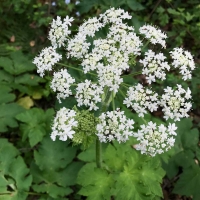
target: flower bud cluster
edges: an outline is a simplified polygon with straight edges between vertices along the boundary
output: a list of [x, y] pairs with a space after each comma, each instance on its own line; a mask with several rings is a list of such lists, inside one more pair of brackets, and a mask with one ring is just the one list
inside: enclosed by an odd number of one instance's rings
[[127, 119], [125, 115], [124, 116], [124, 111], [121, 111], [117, 109], [118, 110], [113, 111], [109, 111], [105, 113], [102, 113], [99, 118], [100, 122], [98, 123], [96, 128], [97, 130], [97, 134], [96, 134], [101, 142], [109, 142], [115, 140], [117, 140], [120, 144], [120, 142], [124, 142], [128, 140], [130, 135], [131, 137], [133, 134], [133, 130], [132, 132], [134, 121], [131, 119]]
[[75, 134], [75, 131], [72, 129], [75, 127], [77, 127], [78, 123], [75, 119], [76, 113], [74, 110], [66, 109], [68, 108], [62, 107], [57, 113], [55, 118], [54, 119], [52, 129], [51, 138], [54, 142], [56, 140], [56, 136], [60, 137], [59, 138], [59, 140], [65, 141], [69, 138], [71, 139], [73, 138], [73, 134]]
[[134, 133], [134, 137], [136, 137], [139, 142], [139, 144], [136, 144], [135, 147], [136, 149], [141, 151], [142, 154], [148, 154], [152, 156], [155, 156], [156, 154], [160, 154], [164, 152], [169, 150], [170, 148], [174, 146], [175, 139], [174, 136], [176, 136], [176, 132], [175, 131], [177, 128], [173, 122], [173, 124], [169, 124], [168, 127], [166, 127], [162, 124], [158, 126], [157, 124], [151, 121], [146, 125], [141, 125], [141, 130], [137, 130], [139, 131], [136, 133]]

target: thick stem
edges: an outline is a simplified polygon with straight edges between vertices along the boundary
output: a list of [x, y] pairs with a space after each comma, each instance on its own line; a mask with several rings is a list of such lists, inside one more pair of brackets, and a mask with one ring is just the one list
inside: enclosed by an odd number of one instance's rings
[[[106, 87], [104, 90], [104, 94], [102, 98], [102, 102], [99, 115], [104, 112], [106, 112], [111, 102], [114, 97], [114, 96], [113, 92], [109, 91], [109, 88]], [[101, 168], [102, 164], [102, 145], [98, 138], [97, 137], [96, 144], [96, 164], [98, 168]]]
[[102, 145], [98, 138], [96, 140], [96, 164], [98, 168], [101, 168], [102, 164]]

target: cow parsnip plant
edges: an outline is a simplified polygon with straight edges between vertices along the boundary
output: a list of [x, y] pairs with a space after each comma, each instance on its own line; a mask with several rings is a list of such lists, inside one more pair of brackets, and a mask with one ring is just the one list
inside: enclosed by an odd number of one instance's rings
[[[57, 93], [57, 98], [59, 102], [73, 95], [77, 102], [76, 107], [69, 108], [63, 107], [57, 113], [54, 119], [52, 127], [51, 140], [57, 139], [64, 141], [71, 139], [74, 144], [84, 144], [85, 149], [96, 140], [96, 161], [97, 171], [93, 164], [87, 164], [80, 172], [78, 183], [84, 187], [79, 193], [93, 199], [96, 194], [96, 199], [108, 199], [114, 195], [118, 199], [155, 199], [162, 196], [159, 186], [163, 173], [161, 169], [159, 175], [158, 165], [150, 159], [156, 155], [167, 151], [174, 146], [177, 127], [173, 121], [178, 121], [182, 118], [187, 117], [191, 107], [191, 92], [189, 88], [183, 88], [181, 85], [167, 86], [162, 94], [158, 93], [152, 89], [153, 85], [157, 80], [162, 81], [166, 79], [166, 71], [168, 74], [172, 70], [178, 69], [184, 81], [191, 78], [191, 73], [195, 66], [191, 53], [181, 48], [175, 48], [169, 52], [167, 58], [162, 52], [164, 48], [166, 52], [166, 34], [156, 27], [149, 25], [141, 26], [137, 35], [132, 27], [125, 22], [132, 18], [125, 10], [112, 8], [97, 17], [90, 18], [79, 27], [76, 35], [71, 38], [70, 26], [74, 19], [68, 16], [62, 21], [60, 17], [52, 21], [48, 39], [51, 41], [52, 46], [46, 48], [34, 59], [33, 63], [36, 64], [38, 73], [43, 77], [46, 71], [54, 71], [51, 86], [52, 90]], [[124, 166], [121, 165], [116, 169], [106, 157], [102, 166], [102, 160], [101, 147], [102, 143], [114, 142], [116, 149], [108, 147], [106, 151], [106, 155], [111, 154], [119, 155], [119, 144], [126, 142], [129, 144], [133, 137], [137, 140], [137, 144], [135, 144], [133, 149], [126, 150], [121, 150], [122, 154], [129, 155], [130, 161], [124, 156]], [[147, 122], [143, 116], [148, 113], [156, 111], [161, 108], [166, 122], [161, 124], [155, 123], [152, 121]], [[67, 59], [75, 59], [81, 64], [77, 67], [61, 63], [62, 57], [58, 52], [58, 48], [65, 48]], [[138, 130], [134, 118], [128, 118], [123, 108], [125, 106], [131, 109], [138, 114], [138, 115], [144, 123]], [[148, 84], [145, 85], [140, 83], [132, 84], [126, 82], [126, 76], [134, 76], [141, 74], [145, 75]], [[77, 77], [73, 77], [69, 72], [70, 67], [82, 73], [85, 80], [80, 81]], [[121, 103], [123, 109], [115, 107], [116, 99], [121, 94], [124, 100]], [[97, 33], [103, 29], [107, 30], [106, 37], [99, 37]], [[138, 169], [145, 170], [146, 177], [140, 177]], [[141, 183], [141, 185], [134, 186], [128, 194], [126, 188], [130, 185], [135, 185]], [[143, 163], [143, 157], [137, 153], [134, 149], [140, 151], [143, 154], [147, 154]], [[85, 181], [91, 172], [94, 178]], [[158, 171], [158, 176], [154, 177], [153, 170]], [[61, 71], [56, 71], [58, 66], [62, 66]], [[157, 184], [156, 189], [151, 187], [153, 183]], [[131, 169], [135, 176], [129, 176]], [[104, 183], [101, 190], [97, 187]], [[141, 70], [137, 72], [138, 64]], [[119, 173], [118, 179], [114, 174]], [[127, 71], [134, 72], [127, 75]], [[169, 118], [171, 123], [166, 123]], [[111, 186], [115, 188], [110, 191]], [[144, 163], [148, 161], [148, 166]], [[136, 164], [141, 162], [140, 166]], [[169, 59], [171, 63], [167, 63]]]

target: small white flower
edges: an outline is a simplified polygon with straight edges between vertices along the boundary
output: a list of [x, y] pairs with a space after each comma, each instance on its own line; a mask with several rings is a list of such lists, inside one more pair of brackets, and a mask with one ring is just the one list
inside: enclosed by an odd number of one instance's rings
[[176, 136], [177, 135], [175, 131], [177, 128], [174, 123], [168, 125], [170, 126], [166, 127], [162, 124], [159, 126], [155, 125], [157, 124], [150, 121], [147, 125], [142, 125], [140, 131], [139, 129], [137, 133], [134, 133], [134, 137], [136, 137], [139, 142], [140, 143], [135, 145], [136, 150], [140, 150], [142, 154], [147, 154], [153, 156], [157, 155], [155, 154], [160, 154], [168, 150], [172, 147], [174, 146], [174, 142], [175, 142], [174, 136]]
[[175, 120], [176, 121], [180, 121], [180, 118], [186, 117], [190, 116], [187, 113], [189, 112], [192, 106], [191, 102], [187, 102], [191, 97], [189, 87], [186, 92], [181, 85], [177, 85], [177, 89], [176, 87], [174, 90], [170, 87], [168, 86], [165, 90], [164, 88], [165, 94], [163, 94], [160, 100], [160, 102], [159, 104], [163, 107], [162, 111], [164, 112], [164, 117], [166, 120], [170, 118]]
[[62, 70], [58, 72], [54, 72], [53, 79], [50, 86], [53, 90], [54, 92], [58, 92], [57, 97], [57, 98], [61, 104], [61, 98], [64, 99], [69, 96], [73, 94], [72, 93], [70, 89], [71, 83], [72, 85], [75, 81], [75, 79], [71, 77], [71, 76], [66, 69], [60, 69]]
[[103, 93], [103, 89], [96, 84], [90, 83], [92, 82], [86, 79], [84, 83], [79, 83], [76, 89], [76, 95], [75, 97], [78, 103], [78, 106], [80, 106], [84, 105], [89, 107], [89, 110], [97, 110], [98, 108], [97, 103], [101, 102], [101, 94]]
[[167, 38], [166, 34], [161, 31], [161, 30], [150, 25], [145, 25], [141, 27], [140, 28], [139, 30], [141, 34], [145, 35], [145, 38], [149, 39], [152, 44], [157, 44], [157, 43], [162, 45], [162, 47], [166, 48], [166, 43], [165, 39]]
[[191, 73], [195, 68], [195, 64], [192, 56], [190, 52], [186, 51], [185, 51], [181, 48], [174, 48], [173, 51], [170, 51], [171, 56], [173, 60], [173, 61], [172, 65], [176, 68], [178, 68], [180, 69], [180, 73], [183, 75], [183, 80], [191, 79]]
[[117, 140], [120, 144], [120, 142], [124, 142], [128, 140], [130, 135], [131, 137], [133, 134], [133, 127], [134, 121], [130, 119], [127, 119], [125, 115], [124, 116], [124, 111], [119, 111], [119, 109], [118, 109], [114, 111], [109, 111], [105, 113], [102, 113], [99, 118], [100, 120], [99, 124], [97, 124], [97, 133], [96, 133], [98, 137], [101, 142], [109, 142], [115, 140]]
[[163, 80], [167, 78], [164, 77], [166, 77], [165, 70], [168, 70], [169, 72], [170, 67], [166, 61], [164, 61], [166, 57], [162, 54], [164, 53], [155, 54], [152, 50], [148, 50], [145, 54], [145, 58], [143, 60], [139, 60], [140, 63], [144, 66], [142, 70], [142, 73], [147, 76], [147, 81], [150, 85], [151, 83], [156, 81], [155, 77], [156, 78]]
[[73, 129], [75, 127], [77, 127], [78, 123], [75, 119], [76, 113], [74, 110], [71, 110], [64, 107], [65, 108], [61, 108], [57, 113], [55, 118], [54, 119], [52, 129], [51, 137], [53, 141], [55, 141], [57, 135], [59, 138], [59, 140], [65, 141], [69, 138], [72, 139], [75, 132]]
[[56, 64], [58, 61], [62, 59], [62, 56], [57, 53], [56, 52], [54, 47], [47, 47], [49, 48], [44, 48], [39, 55], [40, 56], [35, 57], [33, 62], [37, 67], [37, 73], [39, 73], [42, 78], [44, 75], [44, 71], [50, 71], [52, 70], [52, 66]]
[[147, 113], [146, 109], [150, 110], [151, 112], [156, 111], [158, 107], [158, 100], [157, 102], [158, 96], [159, 95], [149, 89], [145, 89], [142, 85], [138, 83], [136, 86], [129, 87], [128, 91], [127, 92], [127, 96], [124, 101], [123, 103], [128, 107], [130, 107], [132, 108], [138, 113], [139, 117], [144, 117], [144, 114]]
[[77, 59], [83, 58], [84, 55], [88, 53], [88, 48], [89, 50], [90, 43], [87, 43], [86, 40], [86, 36], [80, 33], [78, 34], [73, 38], [69, 40], [68, 39], [68, 44], [66, 50], [68, 51], [67, 55], [68, 59], [70, 56], [72, 57], [79, 58]]
[[65, 41], [67, 41], [67, 37], [71, 32], [72, 31], [68, 30], [68, 26], [71, 26], [71, 22], [73, 21], [73, 17], [69, 18], [69, 16], [65, 16], [67, 17], [62, 21], [60, 16], [57, 16], [57, 20], [53, 19], [49, 33], [49, 40], [51, 41], [52, 45], [52, 46], [59, 47], [63, 46]]

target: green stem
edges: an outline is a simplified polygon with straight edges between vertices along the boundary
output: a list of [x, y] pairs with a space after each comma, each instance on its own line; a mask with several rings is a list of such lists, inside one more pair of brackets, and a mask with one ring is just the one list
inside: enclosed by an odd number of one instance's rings
[[[71, 66], [61, 63], [57, 63], [57, 65], [65, 66], [66, 67], [79, 71], [83, 73], [83, 70], [76, 67]], [[97, 76], [95, 73], [87, 72], [87, 74], [90, 74], [94, 76]]]
[[112, 92], [112, 102], [113, 112], [115, 109], [115, 104], [114, 97], [115, 95], [113, 91]]
[[[113, 98], [114, 100], [114, 94], [115, 96], [114, 92], [109, 91], [109, 89], [107, 86], [104, 90], [104, 95], [102, 97], [102, 102], [101, 104], [100, 111], [99, 115], [104, 112], [106, 112], [112, 100]], [[101, 168], [102, 166], [102, 145], [98, 138], [96, 140], [96, 164], [98, 168]]]
[[102, 164], [102, 145], [98, 138], [96, 140], [96, 164], [98, 168], [101, 168]]

